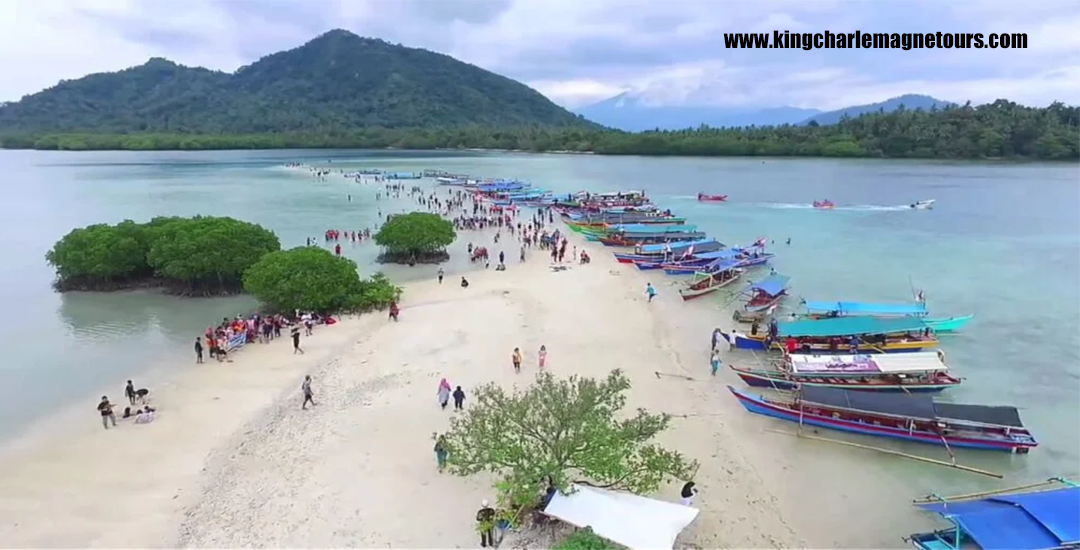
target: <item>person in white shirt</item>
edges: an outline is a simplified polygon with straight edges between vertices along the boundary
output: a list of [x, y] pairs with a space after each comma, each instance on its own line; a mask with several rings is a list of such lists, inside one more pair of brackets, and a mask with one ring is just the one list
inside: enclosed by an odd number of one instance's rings
[[150, 410], [140, 409], [137, 414], [135, 420], [135, 424], [144, 424], [151, 423], [154, 418], [154, 414], [152, 409]]

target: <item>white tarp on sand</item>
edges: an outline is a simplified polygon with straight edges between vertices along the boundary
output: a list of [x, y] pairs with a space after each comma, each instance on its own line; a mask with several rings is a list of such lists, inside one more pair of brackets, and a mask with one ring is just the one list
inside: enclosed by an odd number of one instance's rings
[[574, 485], [575, 492], [570, 495], [556, 494], [545, 509], [545, 514], [581, 528], [589, 527], [599, 536], [635, 550], [672, 549], [677, 535], [695, 519], [700, 511], [695, 508], [627, 493]]

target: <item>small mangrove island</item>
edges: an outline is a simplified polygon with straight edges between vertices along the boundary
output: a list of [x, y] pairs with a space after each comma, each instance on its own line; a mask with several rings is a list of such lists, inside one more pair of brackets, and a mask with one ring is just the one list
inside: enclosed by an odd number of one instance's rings
[[259, 225], [226, 217], [158, 217], [144, 223], [127, 220], [114, 225], [97, 224], [73, 230], [59, 240], [46, 255], [46, 261], [57, 270], [54, 286], [58, 291], [113, 291], [138, 288], [155, 288], [180, 296], [214, 296], [249, 293], [274, 312], [315, 311], [322, 313], [360, 312], [384, 308], [399, 298], [401, 290], [380, 273], [361, 280], [356, 263], [317, 247], [304, 247], [282, 250], [278, 236]]
[[423, 212], [412, 212], [405, 214], [389, 216], [387, 220], [374, 236], [374, 241], [385, 249], [378, 257], [378, 262], [414, 265], [418, 263], [433, 264], [449, 260], [449, 255], [445, 249], [456, 239], [456, 233], [453, 223], [436, 214]]

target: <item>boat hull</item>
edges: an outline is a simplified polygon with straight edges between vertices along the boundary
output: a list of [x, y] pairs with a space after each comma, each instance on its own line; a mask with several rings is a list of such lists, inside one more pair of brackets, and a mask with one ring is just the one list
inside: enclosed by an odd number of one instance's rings
[[832, 377], [801, 377], [797, 379], [783, 377], [783, 373], [756, 370], [729, 366], [732, 371], [750, 387], [786, 390], [795, 390], [799, 385], [865, 391], [916, 393], [937, 393], [960, 384], [959, 382], [939, 383], [877, 384], [858, 383], [854, 381], [843, 382], [844, 378]]
[[971, 322], [974, 317], [973, 313], [968, 315], [952, 317], [949, 318], [925, 319], [926, 324], [937, 333], [958, 331]]
[[[935, 340], [919, 340], [921, 341], [895, 342], [884, 345], [866, 345], [859, 348], [859, 353], [906, 353], [922, 351], [929, 348], [935, 348], [939, 343]], [[773, 342], [771, 347], [766, 347], [763, 336], [759, 338], [746, 337], [721, 331], [721, 335], [730, 345], [734, 339], [734, 348], [759, 351], [776, 350], [782, 350], [782, 342]], [[822, 352], [833, 351], [825, 344], [811, 344], [811, 352]]]
[[800, 424], [871, 436], [882, 437], [941, 446], [947, 441], [949, 447], [1010, 452], [1026, 452], [1037, 445], [1017, 442], [971, 437], [945, 437], [944, 441], [938, 434], [918, 431], [910, 431], [904, 428], [846, 420], [791, 410], [766, 401], [760, 397], [745, 393], [729, 386], [729, 389], [744, 408], [749, 412]]

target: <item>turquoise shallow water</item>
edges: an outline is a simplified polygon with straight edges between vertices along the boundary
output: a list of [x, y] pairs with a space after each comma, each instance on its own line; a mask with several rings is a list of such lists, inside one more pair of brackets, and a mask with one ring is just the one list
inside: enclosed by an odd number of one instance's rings
[[[56, 404], [82, 399], [92, 402], [96, 391], [147, 370], [186, 368], [189, 340], [213, 319], [251, 309], [249, 299], [181, 300], [148, 293], [55, 295], [48, 286], [52, 275], [42, 256], [54, 241], [75, 226], [172, 214], [228, 215], [263, 224], [277, 232], [286, 246], [298, 245], [330, 228], [358, 229], [375, 224], [379, 215], [409, 208], [409, 201], [374, 201], [375, 186], [360, 186], [336, 175], [320, 180], [279, 168], [284, 162], [300, 162], [347, 170], [362, 166], [413, 171], [431, 167], [491, 177], [517, 177], [554, 191], [640, 189], [726, 243], [747, 243], [763, 235], [776, 240], [776, 270], [792, 276], [794, 295], [808, 299], [909, 300], [912, 285], [925, 290], [934, 316], [974, 313], [977, 320], [962, 333], [943, 340], [951, 362], [967, 381], [945, 397], [961, 403], [1015, 404], [1043, 445], [1028, 457], [963, 455], [965, 461], [1027, 480], [1080, 471], [1080, 272], [1080, 173], [1075, 165], [960, 164], [880, 161], [610, 158], [589, 156], [316, 151], [168, 153], [58, 153], [0, 151], [4, 199], [0, 204], [0, 295], [8, 311], [0, 325], [11, 346], [0, 368], [0, 437], [10, 436]], [[898, 466], [891, 479], [915, 476], [923, 484], [969, 489], [969, 481], [953, 482], [955, 472], [912, 464]], [[370, 271], [375, 248], [347, 244], [344, 252]], [[698, 192], [729, 194], [728, 204], [697, 203]], [[429, 276], [430, 268], [388, 270], [398, 278]], [[903, 206], [922, 199], [937, 199], [934, 211], [913, 211]], [[816, 211], [808, 203], [827, 198], [839, 204], [835, 211]], [[685, 305], [703, 316], [723, 300]], [[25, 388], [49, 389], [49, 404]]]

